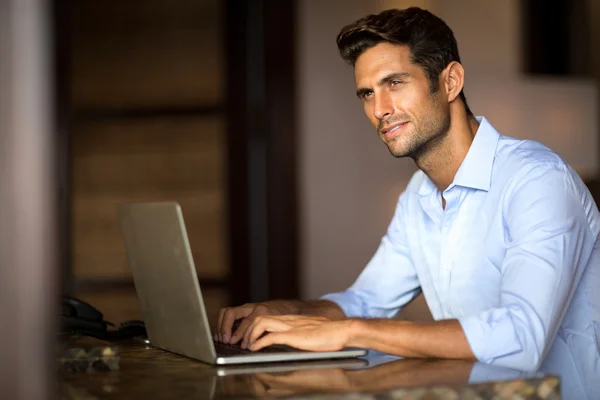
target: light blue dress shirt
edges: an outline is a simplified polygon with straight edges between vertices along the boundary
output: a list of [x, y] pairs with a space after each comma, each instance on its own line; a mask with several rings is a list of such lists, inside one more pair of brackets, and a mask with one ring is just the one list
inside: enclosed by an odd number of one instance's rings
[[[352, 286], [344, 292], [328, 294], [322, 298], [337, 303], [348, 317], [390, 318], [422, 291], [435, 320], [458, 319], [474, 354], [480, 362], [524, 370], [537, 370], [552, 348], [573, 349], [573, 357], [589, 357], [590, 367], [598, 371], [600, 367], [597, 363], [600, 345], [600, 213], [588, 190], [577, 174], [559, 157], [546, 147], [534, 141], [524, 141], [500, 135], [485, 118], [477, 117], [480, 125], [472, 144], [451, 185], [441, 194], [432, 181], [421, 171], [416, 172], [399, 199], [394, 217], [376, 253]], [[587, 349], [587, 354], [574, 354], [575, 349]], [[442, 194], [447, 207], [442, 210]]]

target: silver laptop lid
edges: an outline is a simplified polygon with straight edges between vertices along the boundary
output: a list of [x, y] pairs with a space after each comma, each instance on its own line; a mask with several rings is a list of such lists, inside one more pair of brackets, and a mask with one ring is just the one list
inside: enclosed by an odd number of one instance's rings
[[213, 364], [217, 361], [212, 337], [204, 306], [181, 210], [179, 204], [172, 202], [162, 203], [134, 203], [117, 205], [118, 216], [124, 236], [127, 253], [149, 340], [154, 346]]

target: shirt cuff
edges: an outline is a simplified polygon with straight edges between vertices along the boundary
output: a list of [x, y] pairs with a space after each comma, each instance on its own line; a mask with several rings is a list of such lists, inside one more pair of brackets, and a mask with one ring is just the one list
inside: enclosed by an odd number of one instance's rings
[[492, 309], [475, 315], [471, 315], [459, 318], [460, 323], [473, 353], [479, 361], [490, 364], [497, 358], [522, 351], [522, 346], [518, 337], [511, 317], [507, 309]]
[[332, 293], [324, 295], [319, 299], [331, 301], [337, 304], [348, 318], [357, 317], [365, 317], [364, 305], [361, 299], [349, 290], [342, 292]]

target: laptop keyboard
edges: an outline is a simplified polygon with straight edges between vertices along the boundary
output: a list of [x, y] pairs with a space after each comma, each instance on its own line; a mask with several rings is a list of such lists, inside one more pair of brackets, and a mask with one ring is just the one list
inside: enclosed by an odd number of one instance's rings
[[305, 352], [289, 346], [283, 345], [272, 345], [264, 348], [258, 351], [251, 351], [246, 349], [242, 349], [239, 344], [227, 344], [220, 342], [214, 341], [215, 350], [218, 356], [231, 356], [253, 354], [266, 354], [271, 353], [294, 352]]

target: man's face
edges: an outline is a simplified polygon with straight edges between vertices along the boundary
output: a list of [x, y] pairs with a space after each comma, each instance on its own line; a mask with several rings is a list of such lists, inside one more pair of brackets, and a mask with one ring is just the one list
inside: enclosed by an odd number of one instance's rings
[[364, 105], [365, 113], [394, 157], [416, 157], [424, 151], [427, 145], [444, 136], [448, 131], [450, 124], [449, 108], [446, 95], [442, 87], [435, 93], [431, 93], [429, 82], [421, 67], [411, 62], [409, 47], [383, 42], [367, 50], [359, 56], [355, 64], [355, 75], [357, 94]]

